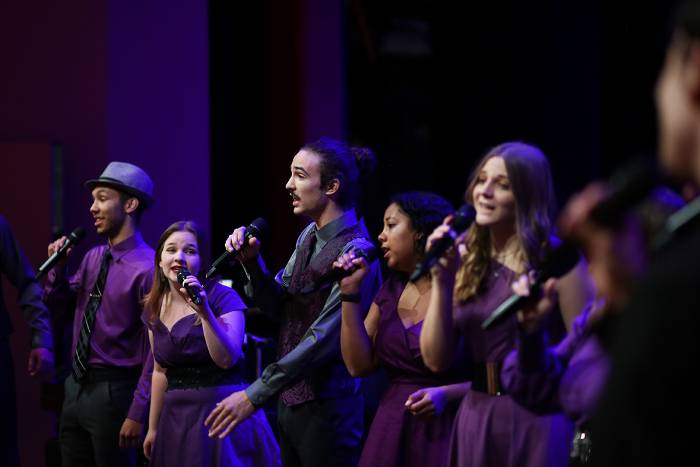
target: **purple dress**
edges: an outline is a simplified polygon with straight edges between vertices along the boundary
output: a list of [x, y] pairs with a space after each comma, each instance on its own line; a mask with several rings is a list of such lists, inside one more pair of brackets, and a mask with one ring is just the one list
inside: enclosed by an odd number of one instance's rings
[[379, 307], [380, 319], [375, 340], [375, 350], [377, 358], [387, 373], [389, 384], [382, 397], [361, 456], [360, 466], [384, 466], [388, 467], [411, 466], [444, 465], [456, 406], [448, 406], [441, 415], [427, 418], [416, 417], [406, 409], [405, 402], [410, 394], [422, 388], [439, 386], [454, 383], [455, 379], [445, 375], [435, 375], [423, 364], [420, 352], [419, 339], [422, 322], [405, 329], [397, 311], [398, 300], [407, 282], [391, 276], [382, 286], [374, 300]]
[[546, 335], [540, 332], [530, 336], [520, 336], [517, 352], [512, 352], [505, 361], [502, 374], [504, 385], [517, 401], [523, 405], [539, 412], [563, 411], [580, 428], [584, 427], [591, 419], [609, 371], [609, 360], [597, 336], [593, 334], [587, 324], [590, 312], [587, 308], [575, 321], [571, 332], [558, 346], [549, 348], [546, 345]]
[[[574, 429], [563, 415], [538, 416], [517, 404], [510, 396], [501, 391], [500, 395], [491, 395], [473, 387], [462, 400], [453, 429], [450, 446], [449, 465], [458, 466], [492, 467], [509, 466], [566, 466], [568, 462], [568, 448]], [[455, 313], [456, 324], [470, 350], [477, 367], [487, 362], [499, 365], [514, 348], [518, 328], [515, 315], [483, 331], [480, 324], [512, 293], [510, 286], [516, 274], [502, 264], [492, 261], [483, 292], [464, 303], [456, 306]]]
[[[152, 324], [147, 323], [154, 336], [154, 359], [167, 370], [169, 388], [166, 390], [158, 424], [157, 436], [152, 451], [152, 466], [180, 466], [276, 466], [280, 464], [279, 448], [263, 411], [259, 410], [235, 428], [225, 439], [208, 438], [208, 428], [204, 426], [204, 421], [217, 403], [229, 395], [246, 387], [243, 379], [244, 363], [242, 359], [231, 370], [221, 371], [216, 367], [208, 352], [201, 325], [195, 325], [196, 314], [186, 316], [175, 322], [170, 332], [160, 320]], [[227, 312], [245, 309], [245, 305], [233, 290], [217, 283], [207, 284], [208, 301], [213, 312], [217, 317]], [[176, 384], [182, 387], [183, 378], [173, 376], [183, 369], [187, 369], [191, 383], [191, 371], [195, 371], [195, 386], [173, 389]], [[220, 384], [198, 386], [199, 373], [211, 379], [212, 374], [225, 375]], [[186, 372], [183, 380], [189, 378]]]

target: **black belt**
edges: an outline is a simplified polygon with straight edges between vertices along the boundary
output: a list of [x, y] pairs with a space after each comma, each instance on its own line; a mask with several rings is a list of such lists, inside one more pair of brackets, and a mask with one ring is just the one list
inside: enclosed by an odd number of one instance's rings
[[502, 395], [502, 386], [500, 376], [500, 372], [502, 365], [500, 362], [475, 362], [471, 388], [473, 390], [491, 395]]
[[167, 390], [178, 389], [193, 389], [203, 387], [209, 387], [244, 383], [245, 379], [240, 368], [236, 367], [224, 370], [218, 367], [174, 367], [167, 368], [166, 375], [168, 385]]
[[141, 373], [141, 367], [128, 367], [124, 368], [114, 367], [89, 367], [87, 371], [85, 378], [78, 382], [81, 384], [85, 384], [102, 382], [128, 380], [133, 380], [138, 379]]

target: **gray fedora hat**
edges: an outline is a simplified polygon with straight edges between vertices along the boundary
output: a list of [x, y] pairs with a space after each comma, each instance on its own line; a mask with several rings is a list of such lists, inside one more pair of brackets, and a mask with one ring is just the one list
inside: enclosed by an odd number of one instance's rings
[[153, 182], [146, 172], [137, 166], [129, 163], [114, 161], [109, 163], [99, 178], [86, 181], [85, 185], [91, 190], [98, 186], [107, 186], [134, 196], [137, 198], [147, 207], [153, 203]]

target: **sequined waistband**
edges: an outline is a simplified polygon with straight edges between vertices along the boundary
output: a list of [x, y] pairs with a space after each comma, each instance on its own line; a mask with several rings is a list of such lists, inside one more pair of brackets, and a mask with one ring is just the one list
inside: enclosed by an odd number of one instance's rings
[[245, 381], [240, 368], [236, 367], [229, 369], [223, 369], [216, 367], [174, 367], [167, 369], [166, 374], [168, 385], [168, 390], [181, 389], [195, 389], [201, 387], [207, 387], [238, 384]]

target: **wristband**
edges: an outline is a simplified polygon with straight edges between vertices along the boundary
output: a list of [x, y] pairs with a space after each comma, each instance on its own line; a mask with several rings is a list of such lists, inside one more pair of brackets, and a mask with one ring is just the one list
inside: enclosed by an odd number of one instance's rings
[[354, 303], [360, 303], [361, 301], [361, 294], [359, 293], [349, 294], [341, 293], [340, 296], [341, 303], [342, 301]]

